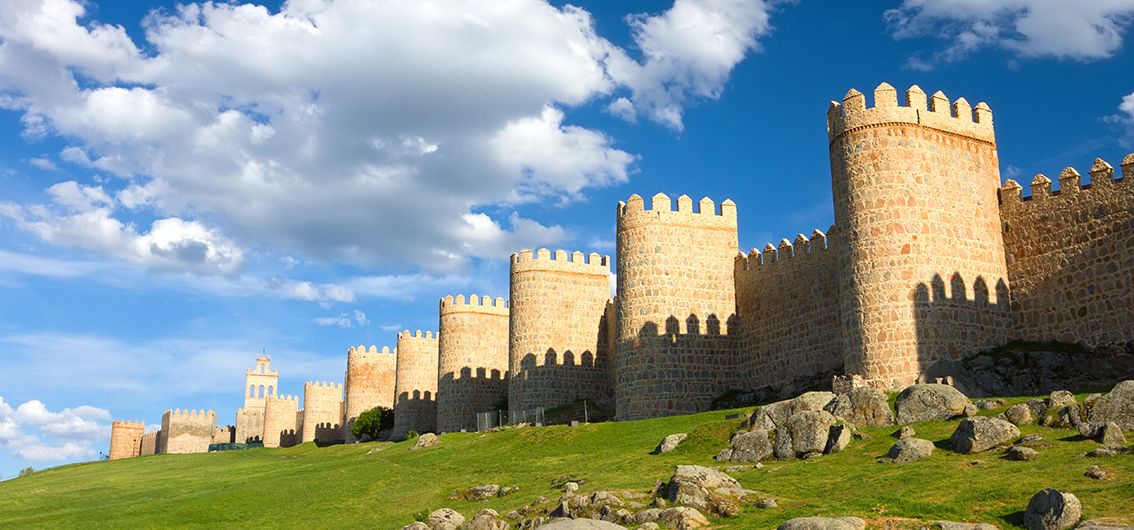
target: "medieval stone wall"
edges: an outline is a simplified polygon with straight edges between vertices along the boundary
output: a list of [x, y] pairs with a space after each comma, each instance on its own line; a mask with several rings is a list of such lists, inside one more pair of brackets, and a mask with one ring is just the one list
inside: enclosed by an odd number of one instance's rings
[[227, 444], [236, 442], [235, 433], [235, 426], [223, 426], [225, 427], [215, 426], [211, 442], [213, 444]]
[[264, 433], [265, 421], [265, 411], [263, 403], [275, 395], [271, 395], [266, 398], [259, 400], [262, 403], [258, 406], [245, 407], [237, 410], [236, 415], [236, 420], [235, 441], [239, 443], [245, 443], [261, 441]]
[[1099, 158], [1090, 169], [1090, 183], [1082, 183], [1080, 174], [1073, 168], [1064, 169], [1059, 178], [1059, 190], [1053, 193], [1050, 180], [1041, 174], [1033, 178], [1030, 197], [1021, 197], [1020, 185], [1012, 180], [1006, 182], [1000, 193], [1004, 235], [1012, 297], [1011, 305], [1018, 323], [1018, 337], [1026, 340], [1075, 342], [1094, 347], [1124, 345], [1134, 340], [1134, 182], [1134, 153], [1124, 158], [1121, 179], [1115, 179], [1114, 168]]
[[341, 440], [342, 402], [342, 385], [328, 382], [309, 382], [304, 383], [304, 410], [301, 442], [308, 442], [315, 441], [322, 442], [333, 442]]
[[161, 431], [154, 432], [143, 434], [140, 444], [140, 456], [149, 456], [157, 454], [159, 439], [161, 435]]
[[476, 413], [495, 410], [495, 405], [508, 395], [507, 378], [509, 359], [509, 307], [503, 298], [480, 297], [474, 294], [466, 300], [463, 295], [447, 296], [440, 301], [439, 316], [439, 365], [437, 393], [437, 431], [451, 432], [476, 429]]
[[762, 252], [754, 249], [747, 255], [739, 255], [735, 262], [736, 295], [741, 341], [739, 355], [743, 359], [749, 388], [777, 386], [791, 386], [793, 382], [819, 374], [841, 372], [843, 362], [841, 329], [839, 325], [839, 269], [837, 241], [816, 229], [810, 239], [800, 233], [793, 242], [783, 239], [777, 248], [769, 243]]
[[297, 414], [299, 409], [299, 396], [284, 395], [286, 396], [273, 396], [266, 399], [263, 442], [265, 447], [287, 447], [294, 444], [296, 438], [301, 438], [302, 429], [299, 425], [299, 418]]
[[712, 399], [727, 390], [742, 387], [741, 367], [737, 358], [736, 305], [733, 272], [738, 246], [736, 205], [729, 199], [721, 203], [719, 214], [713, 200], [701, 199], [695, 212], [693, 201], [687, 196], [678, 197], [676, 211], [669, 196], [659, 193], [652, 198], [650, 210], [636, 194], [617, 206], [617, 379], [615, 386], [618, 419], [625, 420], [705, 411]]
[[344, 413], [342, 438], [349, 444], [357, 441], [351, 432], [354, 422], [360, 414], [375, 407], [393, 408], [395, 392], [396, 366], [396, 354], [391, 352], [388, 346], [384, 346], [380, 352], [373, 344], [368, 350], [362, 345], [348, 348], [347, 359], [347, 368], [344, 381]]
[[162, 426], [158, 452], [164, 454], [202, 453], [208, 451], [208, 447], [211, 443], [216, 423], [216, 415], [214, 411], [178, 410], [167, 410], [162, 417]]
[[436, 400], [438, 377], [438, 340], [430, 330], [423, 333], [419, 329], [415, 333], [405, 330], [397, 335], [397, 363], [395, 389], [394, 422], [392, 436], [396, 439], [404, 436], [411, 430], [419, 433], [434, 432], [436, 428], [437, 405]]
[[[884, 82], [874, 92], [874, 107], [867, 108], [864, 95], [851, 89], [841, 104], [833, 103], [828, 114], [828, 125], [836, 228], [846, 235], [845, 269], [841, 277], [845, 369], [878, 386], [905, 386], [940, 363], [956, 362], [964, 355], [1004, 343], [1011, 334], [1011, 317], [993, 296], [985, 309], [960, 302], [974, 298], [968, 293], [999, 293], [1005, 290], [1007, 275], [996, 190], [999, 186], [998, 162], [990, 109], [982, 102], [973, 109], [963, 97], [952, 104], [939, 92], [929, 98], [916, 86], [906, 92], [906, 104], [899, 106], [896, 91]], [[951, 305], [932, 312], [933, 322], [919, 321], [919, 314], [929, 315], [929, 307], [920, 307], [915, 298], [918, 292], [938, 280], [955, 286]]]
[[510, 282], [509, 380], [508, 385], [509, 409], [518, 411], [542, 407], [547, 409], [586, 398], [606, 408], [614, 408], [609, 353], [605, 351], [606, 338], [600, 336], [610, 292], [609, 258], [592, 253], [588, 256], [576, 251], [569, 258], [567, 251], [540, 249], [533, 255], [530, 249], [511, 255]]
[[141, 452], [142, 438], [144, 434], [144, 421], [113, 421], [112, 426], [109, 453], [109, 460], [115, 460], [139, 456]]

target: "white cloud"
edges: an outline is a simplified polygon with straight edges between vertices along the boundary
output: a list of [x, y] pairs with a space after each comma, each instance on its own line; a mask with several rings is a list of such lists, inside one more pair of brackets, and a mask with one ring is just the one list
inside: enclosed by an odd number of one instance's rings
[[58, 171], [59, 169], [57, 165], [53, 161], [46, 157], [34, 157], [27, 160], [29, 164], [40, 169], [48, 171]]
[[14, 409], [0, 395], [0, 449], [7, 450], [16, 458], [29, 461], [61, 461], [93, 457], [97, 452], [94, 446], [103, 444], [109, 437], [111, 413], [105, 409], [85, 405], [56, 412], [51, 411], [39, 400], [29, 400]]
[[[602, 132], [570, 124], [568, 110], [596, 99], [614, 98], [610, 111], [627, 118], [637, 113], [680, 130], [684, 106], [703, 98], [718, 98], [731, 70], [768, 30], [768, 6], [760, 0], [679, 0], [664, 14], [629, 18], [642, 63], [597, 34], [589, 13], [571, 6], [559, 8], [540, 0], [381, 2], [358, 0], [286, 2], [277, 13], [260, 6], [222, 3], [187, 4], [146, 17], [144, 46], [132, 41], [123, 28], [90, 20], [82, 3], [71, 0], [17, 0], [0, 13], [0, 86], [6, 108], [21, 111], [26, 136], [60, 136], [69, 142], [59, 159], [120, 177], [102, 191], [114, 201], [89, 196], [90, 188], [77, 187], [55, 195], [55, 208], [9, 204], [3, 208], [17, 226], [52, 244], [76, 246], [160, 269], [231, 275], [241, 268], [243, 249], [255, 247], [282, 255], [356, 265], [419, 269], [444, 276], [479, 258], [498, 259], [523, 246], [553, 245], [570, 236], [562, 228], [515, 216], [510, 205], [523, 202], [576, 200], [589, 189], [626, 182], [636, 159]], [[155, 214], [149, 230], [139, 230], [124, 219], [135, 210]], [[297, 285], [294, 297], [314, 298], [313, 290]], [[86, 210], [58, 212], [79, 203]]]
[[937, 63], [957, 61], [985, 47], [1002, 47], [1022, 57], [1051, 57], [1084, 60], [1100, 59], [1112, 56], [1122, 45], [1124, 32], [1134, 14], [1134, 0], [1085, 0], [1070, 2], [1043, 0], [904, 0], [898, 8], [887, 10], [884, 16], [895, 38], [932, 37], [946, 41], [945, 48], [936, 52], [929, 58], [911, 57], [907, 65], [916, 69], [930, 69]]
[[334, 326], [345, 328], [364, 327], [369, 324], [369, 320], [364, 312], [359, 310], [354, 310], [351, 314], [345, 313], [341, 313], [337, 316], [319, 317], [314, 320], [318, 325], [323, 327]]
[[1124, 112], [1132, 119], [1134, 119], [1134, 93], [1124, 96], [1123, 100], [1119, 107], [1120, 111]]
[[1134, 92], [1125, 96], [1119, 106], [1120, 114], [1108, 118], [1108, 121], [1116, 122], [1125, 128], [1125, 133], [1121, 141], [1124, 146], [1130, 148], [1134, 148]]
[[628, 17], [636, 44], [644, 56], [642, 63], [627, 60], [618, 54], [612, 54], [611, 71], [614, 78], [632, 89], [631, 99], [617, 99], [607, 107], [610, 112], [623, 117], [633, 117], [635, 110], [676, 130], [682, 130], [684, 107], [699, 98], [715, 99], [719, 97], [732, 70], [749, 52], [758, 48], [758, 39], [770, 33], [770, 5], [762, 0], [676, 0], [672, 8], [662, 14], [653, 16], [641, 14]]

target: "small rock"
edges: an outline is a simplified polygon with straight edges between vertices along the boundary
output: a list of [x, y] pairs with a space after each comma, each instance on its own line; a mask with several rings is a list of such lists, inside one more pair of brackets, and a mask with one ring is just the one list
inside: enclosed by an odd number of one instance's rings
[[1113, 457], [1126, 452], [1126, 448], [1119, 446], [1100, 446], [1086, 453], [1085, 456], [1092, 457]]
[[897, 420], [899, 424], [905, 424], [938, 419], [949, 419], [964, 415], [966, 406], [970, 404], [969, 399], [959, 391], [951, 386], [940, 384], [916, 384], [903, 389], [896, 399]]
[[609, 522], [595, 519], [577, 518], [579, 519], [563, 519], [555, 520], [537, 527], [537, 530], [627, 530], [624, 526]]
[[433, 447], [439, 440], [435, 434], [431, 433], [426, 433], [421, 435], [416, 439], [414, 445], [409, 449], [416, 450]]
[[615, 495], [607, 491], [596, 491], [591, 496], [591, 505], [596, 508], [600, 508], [606, 506], [622, 507], [625, 503]]
[[644, 510], [635, 516], [635, 520], [638, 524], [642, 524], [652, 522], [659, 520], [663, 510], [658, 508], [653, 508]]
[[778, 503], [774, 498], [770, 497], [760, 499], [756, 504], [756, 507], [762, 509], [769, 509], [778, 507]]
[[688, 433], [677, 433], [665, 436], [655, 449], [654, 454], [661, 454], [669, 452], [673, 450], [683, 441], [688, 437]]
[[460, 513], [448, 508], [441, 508], [429, 514], [428, 519], [428, 525], [431, 530], [456, 530], [465, 524], [466, 520]]
[[923, 527], [922, 530], [999, 530], [998, 526], [982, 523], [968, 523], [948, 521], [934, 521], [927, 527]]
[[916, 438], [906, 438], [900, 440], [893, 445], [888, 452], [887, 456], [892, 459], [893, 463], [899, 464], [903, 464], [925, 459], [932, 455], [935, 447], [932, 441]]
[[987, 417], [974, 417], [962, 420], [950, 439], [953, 449], [958, 452], [968, 454], [982, 452], [1000, 446], [1008, 444], [1020, 435], [1019, 428], [1005, 420]]
[[562, 490], [568, 493], [572, 493], [578, 491], [579, 487], [579, 483], [572, 481], [563, 483]]
[[894, 415], [890, 408], [887, 396], [882, 390], [870, 387], [859, 387], [839, 396], [829, 403], [826, 408], [828, 412], [847, 421], [858, 427], [879, 427], [894, 424]]
[[690, 507], [681, 506], [665, 509], [660, 515], [660, 519], [665, 525], [667, 529], [686, 530], [704, 527], [709, 525], [709, 521], [702, 513], [695, 509]]
[[500, 486], [496, 484], [486, 484], [473, 487], [469, 491], [469, 498], [474, 501], [478, 501], [497, 496], [501, 490]]
[[426, 524], [420, 521], [416, 521], [405, 526], [401, 530], [430, 530], [430, 527]]
[[988, 400], [984, 400], [976, 401], [974, 404], [976, 407], [982, 410], [992, 410], [1003, 406], [1004, 402], [998, 399], [992, 399]]
[[840, 452], [848, 446], [850, 442], [852, 429], [850, 425], [844, 423], [833, 425], [830, 429], [827, 444], [824, 450], [824, 454], [832, 454]]
[[804, 411], [795, 414], [786, 420], [775, 432], [775, 442], [774, 453], [777, 458], [784, 459], [800, 457], [808, 453], [821, 453], [826, 450], [832, 427], [836, 425], [837, 421], [835, 417], [826, 411]]
[[893, 437], [900, 439], [910, 438], [916, 435], [916, 431], [911, 427], [907, 426], [903, 426], [890, 435]]
[[1096, 439], [1099, 443], [1105, 446], [1123, 446], [1127, 443], [1126, 439], [1119, 426], [1113, 422], [1108, 422], [1101, 427], [1097, 432]]
[[1006, 451], [1004, 457], [1009, 460], [1022, 461], [1034, 460], [1039, 454], [1037, 450], [1024, 446], [1013, 446]]
[[970, 418], [976, 416], [978, 412], [978, 408], [973, 403], [969, 403], [964, 406], [963, 414], [965, 417]]
[[1091, 465], [1086, 471], [1083, 475], [1094, 480], [1110, 480], [1110, 473], [1105, 469], [1097, 465]]
[[674, 503], [692, 507], [702, 510], [712, 510], [718, 503], [718, 499], [725, 497], [742, 497], [746, 493], [737, 481], [725, 473], [714, 469], [693, 465], [679, 465], [669, 482], [665, 487], [665, 498]]
[[1134, 530], [1134, 525], [1127, 523], [1108, 521], [1089, 520], [1081, 523], [1075, 527], [1075, 530]]
[[648, 522], [639, 526], [639, 530], [659, 530], [659, 526], [654, 522]]
[[1089, 420], [1090, 424], [1101, 425], [1110, 422], [1116, 423], [1121, 429], [1134, 430], [1134, 380], [1128, 380], [1119, 383], [1109, 392], [1095, 400], [1091, 407]]
[[1019, 404], [1011, 406], [1003, 413], [1006, 420], [1018, 426], [1028, 425], [1032, 423], [1032, 416], [1031, 409], [1025, 404]]
[[715, 458], [719, 461], [746, 462], [754, 462], [766, 458], [771, 455], [773, 451], [768, 432], [762, 428], [756, 427], [749, 431], [741, 431], [734, 434], [730, 441], [730, 448], [721, 451]]
[[500, 518], [498, 513], [494, 510], [485, 508], [481, 510], [467, 523], [462, 528], [462, 530], [507, 530], [511, 527], [508, 522]]
[[1041, 442], [1047, 439], [1043, 436], [1038, 434], [1033, 434], [1029, 435], [1026, 435], [1020, 438], [1019, 443], [1032, 443]]
[[1029, 530], [1065, 530], [1073, 527], [1081, 517], [1081, 507], [1080, 502], [1076, 496], [1072, 494], [1049, 488], [1039, 492], [1032, 497], [1025, 511], [1024, 520], [1024, 526]]
[[866, 530], [866, 524], [864, 520], [856, 517], [805, 517], [801, 518], [793, 518], [781, 524], [776, 530]]
[[1064, 390], [1060, 390], [1052, 393], [1047, 402], [1047, 409], [1041, 421], [1042, 425], [1055, 428], [1067, 428], [1072, 427], [1070, 415], [1070, 408], [1076, 406], [1076, 400], [1073, 394]]

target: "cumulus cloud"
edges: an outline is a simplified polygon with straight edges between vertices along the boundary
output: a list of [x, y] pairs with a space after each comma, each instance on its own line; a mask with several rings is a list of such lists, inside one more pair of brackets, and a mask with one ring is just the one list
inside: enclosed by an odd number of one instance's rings
[[364, 327], [370, 323], [364, 312], [354, 309], [353, 314], [341, 313], [337, 316], [323, 317], [316, 318], [315, 322], [322, 327], [333, 326], [344, 328]]
[[985, 47], [1002, 47], [1021, 57], [1051, 57], [1084, 60], [1102, 59], [1112, 56], [1122, 45], [1124, 33], [1134, 13], [1134, 0], [1086, 0], [1071, 2], [1040, 0], [904, 0], [898, 8], [887, 10], [884, 16], [895, 38], [931, 37], [946, 41], [946, 47], [926, 57], [913, 56], [907, 64], [916, 69], [930, 69], [939, 63], [959, 60]]
[[1112, 118], [1126, 128], [1122, 143], [1129, 148], [1134, 148], [1134, 92], [1125, 96], [1119, 106], [1119, 114]]
[[13, 409], [0, 395], [0, 449], [7, 450], [16, 458], [28, 461], [61, 461], [92, 457], [97, 454], [95, 444], [101, 444], [109, 437], [110, 412], [105, 409], [85, 405], [54, 412], [48, 409], [45, 404], [37, 400], [28, 401]]
[[[455, 272], [478, 258], [498, 259], [523, 246], [554, 245], [570, 237], [563, 229], [518, 216], [511, 206], [525, 202], [578, 200], [589, 189], [626, 182], [637, 160], [603, 132], [571, 124], [567, 111], [597, 98], [622, 117], [642, 116], [680, 130], [684, 107], [698, 99], [718, 97], [732, 69], [769, 30], [767, 5], [759, 0], [677, 0], [668, 12], [629, 18], [641, 61], [597, 35], [590, 13], [572, 6], [557, 7], [540, 0], [486, 3], [470, 1], [372, 2], [360, 0], [286, 2], [277, 12], [251, 4], [193, 3], [150, 14], [144, 22], [146, 43], [134, 43], [122, 27], [91, 20], [84, 3], [73, 0], [14, 0], [0, 13], [0, 86], [5, 108], [20, 111], [26, 137], [57, 136], [68, 141], [58, 160], [115, 177], [96, 198], [89, 186], [51, 191], [52, 206], [5, 204], [4, 211], [18, 226], [52, 244], [72, 245], [160, 268], [230, 275], [240, 267], [243, 249], [257, 246], [278, 254], [356, 265], [422, 269], [431, 274]], [[123, 219], [144, 213], [155, 218], [147, 231]]]

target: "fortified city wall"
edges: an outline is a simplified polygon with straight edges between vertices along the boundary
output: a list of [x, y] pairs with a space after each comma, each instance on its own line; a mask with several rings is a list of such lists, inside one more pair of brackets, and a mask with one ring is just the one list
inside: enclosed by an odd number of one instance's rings
[[140, 443], [140, 451], [139, 456], [149, 456], [157, 454], [159, 439], [161, 435], [161, 431], [157, 431], [155, 432], [147, 433], [143, 434]]
[[214, 426], [214, 429], [211, 441], [212, 444], [227, 444], [236, 442], [235, 435], [235, 426], [226, 426], [222, 427], [218, 426]]
[[184, 410], [166, 410], [162, 417], [162, 434], [159, 439], [158, 453], [165, 454], [206, 453], [211, 442], [216, 422], [216, 415], [214, 411], [196, 410]]
[[279, 372], [271, 369], [270, 358], [265, 354], [258, 355], [256, 368], [246, 370], [244, 406], [236, 412], [236, 424], [235, 441], [242, 443], [262, 440], [264, 431], [264, 412], [265, 402], [268, 397], [275, 396], [278, 389]]
[[352, 428], [355, 421], [360, 414], [375, 407], [393, 408], [396, 373], [396, 353], [392, 353], [388, 346], [384, 346], [380, 353], [374, 344], [368, 350], [362, 345], [349, 347], [347, 354], [347, 367], [344, 379], [344, 416], [342, 424], [342, 437], [348, 444], [357, 441], [352, 434]]
[[301, 442], [315, 441], [324, 442], [332, 442], [341, 440], [342, 403], [342, 384], [326, 382], [313, 382], [307, 381], [304, 386], [304, 410]]
[[820, 374], [841, 372], [843, 362], [838, 297], [839, 280], [838, 240], [816, 229], [810, 239], [800, 233], [793, 243], [783, 239], [778, 248], [769, 243], [762, 252], [754, 249], [747, 255], [738, 255], [735, 262], [736, 296], [741, 339], [740, 354], [745, 363], [744, 372], [748, 378], [748, 389], [787, 385]]
[[[244, 407], [236, 411], [236, 420], [235, 441], [241, 443], [248, 443], [262, 440], [265, 424], [265, 410], [263, 405], [256, 407]], [[259, 401], [263, 402], [269, 398], [264, 398]]]
[[397, 335], [397, 364], [395, 390], [394, 425], [391, 436], [395, 439], [402, 438], [411, 430], [419, 433], [434, 432], [436, 428], [437, 405], [436, 400], [438, 377], [438, 340], [431, 331], [423, 332], [419, 329], [415, 333], [405, 330]]
[[[846, 264], [840, 279], [845, 363], [845, 371], [860, 375], [871, 384], [890, 387], [908, 385], [936, 363], [959, 360], [963, 355], [1006, 343], [1013, 326], [1005, 307], [994, 299], [975, 326], [961, 314], [982, 310], [960, 304], [943, 313], [961, 317], [937, 319], [933, 326], [920, 328], [913, 298], [919, 287], [941, 278], [968, 291], [978, 285], [997, 286], [1008, 282], [997, 196], [999, 173], [991, 110], [982, 102], [973, 109], [963, 97], [952, 104], [940, 91], [929, 98], [916, 85], [906, 92], [904, 105], [899, 106], [896, 90], [884, 82], [874, 92], [874, 107], [867, 108], [865, 96], [852, 88], [841, 104], [833, 102], [827, 114], [836, 228], [846, 235]], [[952, 299], [968, 298], [954, 291]]]
[[120, 421], [112, 421], [112, 426], [109, 453], [109, 460], [115, 460], [140, 456], [141, 448], [145, 425], [142, 421]]
[[617, 211], [617, 379], [615, 383], [617, 419], [627, 420], [704, 411], [712, 399], [727, 390], [743, 386], [737, 354], [736, 305], [733, 271], [738, 245], [736, 205], [729, 199], [721, 203], [719, 213], [713, 200], [702, 198], [695, 211], [693, 201], [686, 195], [678, 197], [676, 211], [669, 196], [660, 193], [653, 196], [648, 210], [640, 196], [634, 194], [624, 203], [620, 202]]
[[437, 430], [442, 433], [476, 429], [476, 413], [494, 410], [497, 404], [508, 396], [507, 376], [509, 365], [509, 307], [503, 298], [480, 297], [474, 294], [466, 300], [464, 295], [448, 296], [440, 300], [439, 315], [439, 358], [437, 390]]
[[586, 257], [581, 251], [570, 255], [563, 250], [538, 249], [534, 254], [529, 249], [511, 255], [510, 276], [510, 314], [508, 396], [510, 410], [528, 410], [540, 407], [547, 409], [586, 398], [610, 410], [614, 407], [609, 354], [605, 350], [606, 338], [600, 336], [610, 295], [609, 258], [593, 253]]
[[286, 396], [273, 396], [266, 399], [263, 443], [265, 447], [288, 447], [297, 443], [302, 434], [298, 416], [299, 406], [299, 396], [284, 395]]
[[1090, 168], [1090, 183], [1082, 183], [1080, 174], [1073, 168], [1066, 168], [1060, 173], [1058, 191], [1051, 191], [1051, 181], [1041, 173], [1032, 180], [1031, 196], [1021, 197], [1021, 186], [1011, 179], [1006, 182], [1000, 192], [1003, 227], [1012, 297], [1012, 308], [1018, 323], [1018, 336], [1033, 340], [1054, 340], [1080, 343], [1094, 347], [1124, 345], [1134, 340], [1134, 183], [1134, 153], [1123, 158], [1121, 178], [1116, 179], [1114, 168], [1099, 158]]

